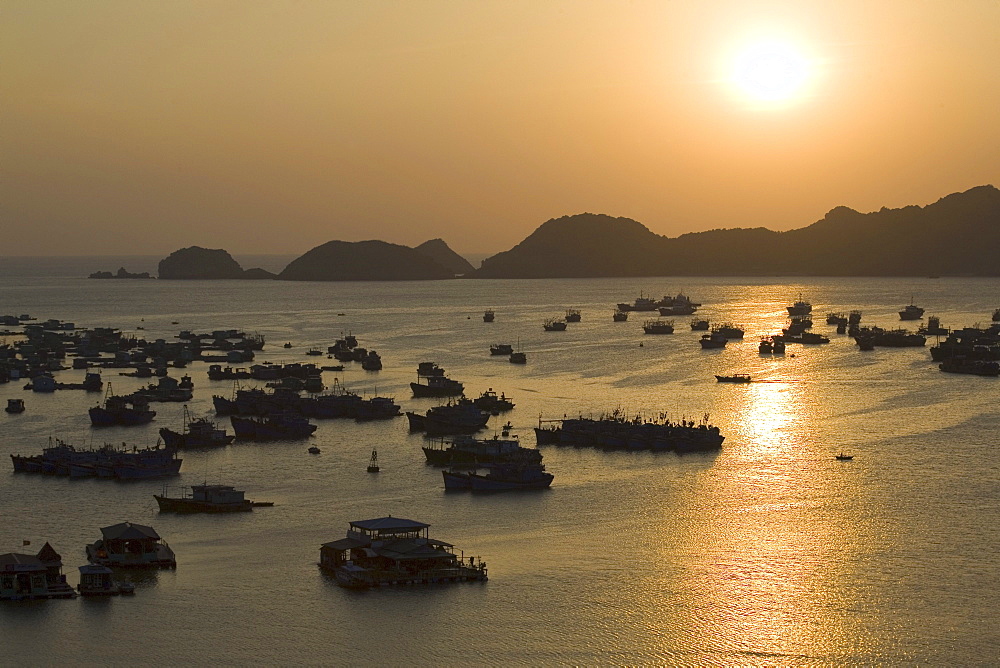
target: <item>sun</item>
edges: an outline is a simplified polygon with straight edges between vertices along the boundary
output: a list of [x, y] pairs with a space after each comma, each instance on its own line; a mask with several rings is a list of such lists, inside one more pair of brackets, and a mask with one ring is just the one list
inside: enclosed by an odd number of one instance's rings
[[773, 41], [750, 44], [737, 53], [732, 65], [731, 82], [742, 95], [752, 101], [764, 103], [779, 103], [791, 101], [799, 97], [804, 93], [812, 74], [812, 66], [809, 58], [800, 50], [788, 43]]

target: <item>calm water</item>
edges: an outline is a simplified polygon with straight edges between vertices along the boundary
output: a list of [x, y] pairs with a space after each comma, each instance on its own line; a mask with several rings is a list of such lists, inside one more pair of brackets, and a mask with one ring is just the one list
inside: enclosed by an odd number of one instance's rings
[[[550, 491], [478, 496], [444, 493], [439, 470], [425, 465], [419, 435], [408, 435], [405, 418], [369, 424], [324, 420], [312, 440], [323, 454], [310, 457], [306, 443], [248, 444], [185, 453], [182, 473], [171, 485], [215, 481], [239, 485], [252, 498], [277, 505], [234, 517], [158, 515], [153, 497], [162, 482], [122, 483], [13, 474], [0, 463], [0, 553], [49, 542], [62, 554], [71, 583], [100, 527], [126, 520], [153, 525], [178, 554], [178, 569], [147, 574], [133, 598], [0, 604], [0, 642], [6, 663], [586, 664], [989, 664], [1000, 654], [1000, 524], [1000, 449], [998, 443], [1000, 381], [939, 373], [925, 349], [881, 349], [865, 354], [824, 324], [826, 311], [863, 310], [865, 323], [893, 327], [911, 296], [948, 327], [984, 323], [1000, 302], [1000, 281], [963, 279], [645, 279], [351, 283], [90, 281], [72, 276], [44, 277], [44, 260], [26, 270], [0, 272], [0, 311], [131, 329], [143, 323], [147, 337], [231, 327], [260, 331], [270, 342], [258, 359], [316, 361], [304, 353], [349, 331], [383, 356], [385, 370], [371, 374], [349, 366], [340, 379], [356, 392], [394, 395], [405, 410], [425, 410], [435, 402], [408, 396], [417, 361], [434, 360], [476, 395], [490, 386], [513, 397], [518, 407], [508, 415], [529, 445], [537, 418], [614, 410], [697, 418], [708, 412], [727, 438], [722, 451], [708, 457], [544, 447], [545, 463], [556, 478]], [[434, 535], [488, 561], [489, 583], [364, 592], [344, 591], [316, 567], [319, 544], [342, 537], [349, 521], [391, 514], [426, 521]], [[73, 390], [38, 396], [15, 382], [0, 386], [0, 398], [25, 397], [27, 413], [0, 417], [0, 455], [39, 452], [51, 435], [79, 444], [121, 441], [152, 445], [160, 426], [180, 427], [181, 405], [157, 404], [157, 420], [145, 427], [93, 431], [85, 411], [98, 397]], [[639, 290], [657, 295], [682, 291], [705, 304], [699, 316], [745, 324], [747, 338], [720, 351], [702, 351], [683, 317], [674, 336], [643, 336], [641, 313], [626, 323], [611, 322], [612, 304], [637, 297]], [[831, 345], [789, 348], [784, 358], [757, 355], [758, 335], [779, 331], [787, 305], [801, 293], [813, 303], [817, 330], [832, 335]], [[187, 369], [196, 382], [193, 413], [208, 414], [213, 393], [231, 393], [230, 384], [208, 382], [202, 363]], [[530, 359], [523, 368], [487, 354], [490, 343], [519, 343]], [[584, 320], [564, 333], [544, 333], [541, 322], [581, 308]], [[715, 383], [714, 373], [750, 372], [759, 381], [742, 387]], [[369, 476], [364, 468], [372, 447], [378, 447], [383, 472]], [[120, 394], [142, 382], [104, 372]], [[498, 311], [493, 325], [480, 320], [487, 306]], [[840, 450], [856, 454], [853, 463], [833, 460]], [[64, 371], [60, 380], [82, 379], [83, 371]], [[118, 268], [107, 261], [86, 270]]]

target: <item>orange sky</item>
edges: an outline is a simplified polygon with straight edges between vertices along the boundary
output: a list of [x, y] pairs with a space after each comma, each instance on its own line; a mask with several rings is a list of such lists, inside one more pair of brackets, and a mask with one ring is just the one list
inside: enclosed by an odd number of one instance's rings
[[[865, 211], [934, 201], [951, 192], [1000, 181], [1000, 3], [992, 0], [862, 2], [574, 1], [285, 1], [0, 0], [0, 255], [163, 254], [192, 243], [242, 253], [299, 253], [328, 240], [378, 239], [411, 245], [440, 236], [458, 251], [490, 253], [508, 249], [549, 218], [587, 211], [633, 218], [667, 236], [719, 227], [754, 226], [787, 229], [811, 223], [839, 204]], [[773, 106], [753, 103], [728, 78], [740, 47], [765, 37], [793, 44], [810, 64], [807, 85], [790, 100]]]

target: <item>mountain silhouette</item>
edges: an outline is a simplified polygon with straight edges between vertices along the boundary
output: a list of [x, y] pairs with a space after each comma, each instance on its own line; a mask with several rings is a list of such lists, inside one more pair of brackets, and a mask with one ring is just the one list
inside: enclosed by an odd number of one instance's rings
[[426, 255], [410, 247], [375, 240], [358, 242], [331, 241], [310, 250], [287, 265], [277, 278], [283, 280], [328, 281], [423, 280], [453, 278], [454, 273]]
[[925, 207], [915, 206], [861, 213], [842, 206], [832, 209], [823, 219], [803, 228], [778, 233], [764, 228], [717, 229], [670, 238], [655, 234], [636, 220], [586, 213], [549, 220], [511, 249], [484, 260], [480, 268], [468, 275], [477, 278], [527, 278], [701, 275], [818, 275], [841, 276], [1000, 275], [1000, 191], [989, 184], [945, 197]]

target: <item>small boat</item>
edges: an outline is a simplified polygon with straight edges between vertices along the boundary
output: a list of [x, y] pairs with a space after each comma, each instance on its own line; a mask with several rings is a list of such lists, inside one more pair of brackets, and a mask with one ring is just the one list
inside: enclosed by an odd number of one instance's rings
[[761, 339], [758, 348], [760, 354], [769, 354], [773, 352], [774, 342], [770, 337], [766, 337]]
[[493, 344], [490, 348], [490, 354], [495, 356], [496, 355], [509, 355], [514, 352], [512, 345], [508, 344]]
[[995, 322], [1000, 322], [1000, 307], [993, 312], [992, 317], [992, 321]]
[[899, 315], [901, 320], [917, 320], [922, 318], [924, 313], [924, 309], [914, 305], [911, 297], [911, 304], [904, 307], [899, 313]]
[[729, 323], [724, 323], [716, 328], [716, 332], [728, 339], [743, 339], [745, 333], [742, 327]]
[[369, 463], [367, 467], [367, 472], [372, 473], [376, 473], [380, 471], [380, 469], [377, 458], [377, 453], [376, 449], [373, 449], [371, 457]]
[[623, 322], [627, 321], [628, 317], [628, 311], [616, 310], [613, 314], [613, 322]]
[[800, 295], [798, 300], [790, 306], [786, 307], [789, 315], [805, 315], [811, 313], [812, 305], [808, 302], [804, 301]]
[[841, 453], [837, 455], [836, 454], [835, 459], [841, 461], [848, 461], [853, 460], [853, 455], [849, 455], [842, 453]]
[[494, 322], [495, 318], [495, 312], [491, 309], [485, 311], [483, 317], [483, 321], [489, 323]]
[[547, 320], [543, 325], [543, 329], [548, 332], [555, 331], [565, 331], [567, 328], [567, 323], [562, 320]]
[[7, 405], [5, 411], [12, 414], [23, 413], [25, 409], [24, 399], [17, 399], [7, 399]]
[[709, 321], [701, 319], [693, 319], [690, 324], [691, 330], [694, 331], [707, 331], [709, 328]]
[[498, 395], [491, 387], [488, 390], [482, 393], [479, 397], [472, 401], [473, 405], [482, 410], [494, 414], [501, 412], [512, 410], [515, 404], [503, 394]]
[[289, 349], [292, 348], [292, 344], [290, 342], [286, 342], [283, 346], [285, 349]]
[[310, 356], [321, 356], [324, 354], [321, 349], [316, 348], [312, 348], [308, 350], [306, 354]]
[[748, 383], [752, 382], [751, 376], [748, 374], [742, 373], [738, 373], [730, 376], [724, 376], [716, 375], [717, 382], [740, 383]]
[[569, 309], [566, 310], [565, 319], [566, 322], [580, 322], [582, 317], [580, 310]]
[[717, 332], [714, 332], [710, 334], [703, 334], [700, 340], [700, 344], [703, 349], [715, 349], [724, 348], [728, 341], [727, 337]]
[[643, 326], [643, 330], [645, 334], [650, 334], [654, 335], [663, 334], [672, 334], [674, 331], [674, 324], [672, 320], [662, 320], [659, 319], [646, 321]]
[[311, 454], [320, 454], [320, 448], [316, 447], [317, 446], [312, 446], [308, 448], [308, 452]]
[[519, 352], [512, 352], [509, 357], [509, 362], [515, 364], [526, 364], [527, 362], [526, 354], [523, 352], [517, 351]]

